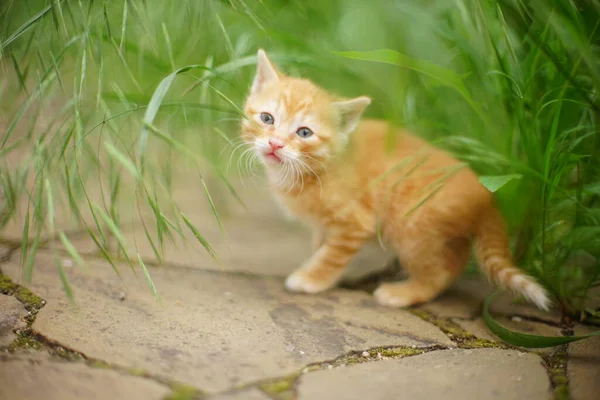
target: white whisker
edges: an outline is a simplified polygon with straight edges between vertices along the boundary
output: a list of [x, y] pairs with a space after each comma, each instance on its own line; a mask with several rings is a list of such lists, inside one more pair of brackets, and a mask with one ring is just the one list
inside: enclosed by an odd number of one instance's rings
[[313, 174], [317, 179], [319, 183], [320, 189], [320, 196], [322, 196], [323, 187], [322, 186], [322, 182], [318, 174], [305, 162], [300, 159], [298, 159], [298, 161], [301, 165], [301, 166], [305, 168]]
[[229, 157], [227, 164], [226, 171], [229, 172], [229, 169], [231, 165], [231, 163], [235, 154], [235, 152], [244, 146], [249, 144], [245, 142], [241, 142], [243, 143], [238, 144], [232, 151]]

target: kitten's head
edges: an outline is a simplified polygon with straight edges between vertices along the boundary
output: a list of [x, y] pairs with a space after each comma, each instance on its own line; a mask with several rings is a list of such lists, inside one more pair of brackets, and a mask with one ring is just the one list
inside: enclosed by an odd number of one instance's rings
[[313, 173], [324, 168], [329, 160], [342, 148], [359, 121], [363, 111], [371, 103], [368, 97], [360, 97], [353, 99], [342, 99], [328, 93], [308, 80], [289, 77], [283, 74], [272, 64], [263, 50], [259, 50], [257, 57], [257, 72], [244, 108], [246, 118], [242, 123], [242, 139], [253, 147], [258, 156], [268, 168], [277, 169], [291, 167], [290, 169], [298, 173]]

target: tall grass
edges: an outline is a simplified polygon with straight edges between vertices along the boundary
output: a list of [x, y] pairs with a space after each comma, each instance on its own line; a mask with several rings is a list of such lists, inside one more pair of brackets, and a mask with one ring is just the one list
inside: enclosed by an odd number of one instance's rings
[[[121, 206], [128, 198], [130, 210], [148, 209], [155, 220], [144, 223], [148, 239], [159, 257], [164, 241], [175, 240], [188, 228], [211, 251], [198, 228], [180, 212], [170, 196], [178, 160], [186, 160], [206, 179], [219, 176], [220, 186], [227, 187], [224, 160], [218, 156], [228, 140], [236, 137], [239, 108], [253, 71], [255, 49], [262, 46], [288, 73], [306, 76], [341, 95], [369, 95], [375, 99], [367, 114], [400, 124], [450, 150], [474, 167], [487, 187], [493, 190], [511, 226], [518, 262], [547, 286], [567, 314], [583, 313], [592, 289], [600, 286], [600, 197], [598, 128], [600, 76], [598, 47], [600, 12], [598, 1], [539, 0], [465, 1], [383, 1], [338, 0], [318, 2], [217, 0], [167, 2], [143, 0], [82, 2], [76, 1], [13, 0], [5, 4], [0, 15], [2, 51], [0, 91], [2, 110], [0, 150], [1, 180], [4, 203], [0, 214], [2, 227], [15, 220], [27, 240], [22, 249], [25, 270], [31, 272], [32, 260], [44, 232], [56, 235], [65, 249], [76, 256], [65, 227], [55, 218], [62, 211], [83, 225], [107, 260], [114, 261], [107, 237], [116, 237], [117, 251], [126, 254], [120, 229], [125, 223]], [[91, 193], [101, 183], [100, 197]]]

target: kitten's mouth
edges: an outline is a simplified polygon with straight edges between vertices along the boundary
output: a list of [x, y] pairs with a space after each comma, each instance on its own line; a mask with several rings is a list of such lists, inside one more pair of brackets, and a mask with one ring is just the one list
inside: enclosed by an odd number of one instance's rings
[[283, 162], [280, 157], [275, 154], [274, 152], [271, 152], [264, 155], [267, 160], [273, 161], [278, 163], [282, 163]]

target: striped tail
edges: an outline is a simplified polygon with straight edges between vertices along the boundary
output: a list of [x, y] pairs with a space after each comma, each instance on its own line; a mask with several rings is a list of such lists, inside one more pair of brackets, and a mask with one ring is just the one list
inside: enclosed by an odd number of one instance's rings
[[510, 252], [503, 219], [499, 212], [491, 205], [483, 214], [475, 233], [475, 253], [480, 267], [493, 282], [500, 287], [521, 295], [541, 309], [547, 311], [550, 306], [550, 300], [546, 291], [535, 279], [526, 274], [520, 269], [514, 266]]

